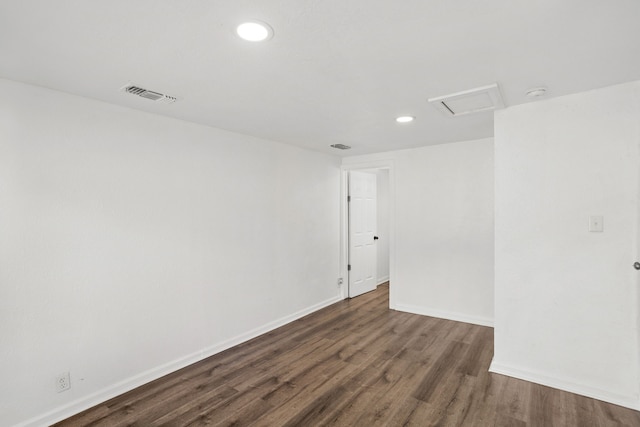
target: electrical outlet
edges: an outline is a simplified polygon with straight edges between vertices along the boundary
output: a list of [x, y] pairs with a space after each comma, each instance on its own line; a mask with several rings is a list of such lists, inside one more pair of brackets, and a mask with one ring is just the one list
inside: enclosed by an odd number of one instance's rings
[[590, 216], [589, 219], [589, 231], [592, 232], [603, 232], [603, 216], [599, 215], [594, 215], [596, 216]]
[[337, 282], [338, 286], [341, 286], [343, 283], [343, 278], [338, 278]]
[[70, 378], [70, 374], [71, 373], [68, 372], [61, 374], [57, 377], [56, 378], [55, 385], [57, 393], [62, 392], [67, 390], [71, 388]]

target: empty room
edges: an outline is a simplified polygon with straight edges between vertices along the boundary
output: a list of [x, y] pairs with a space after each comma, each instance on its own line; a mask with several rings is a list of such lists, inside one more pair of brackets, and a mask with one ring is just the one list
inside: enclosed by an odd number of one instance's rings
[[4, 0], [0, 2], [0, 371], [0, 425], [9, 427], [70, 426], [640, 426], [640, 1], [378, 0], [94, 0]]

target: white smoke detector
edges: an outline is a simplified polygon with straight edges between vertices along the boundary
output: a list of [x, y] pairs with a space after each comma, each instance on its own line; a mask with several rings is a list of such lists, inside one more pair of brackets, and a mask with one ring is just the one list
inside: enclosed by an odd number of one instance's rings
[[545, 87], [535, 87], [537, 88], [533, 88], [526, 91], [526, 96], [529, 98], [537, 98], [545, 95], [547, 90]]

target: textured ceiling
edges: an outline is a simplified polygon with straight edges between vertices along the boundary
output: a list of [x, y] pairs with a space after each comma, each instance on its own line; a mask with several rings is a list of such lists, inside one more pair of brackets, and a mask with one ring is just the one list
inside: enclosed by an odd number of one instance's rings
[[[548, 98], [640, 79], [640, 0], [561, 0], [401, 0], [133, 0], [1, 0], [0, 5], [0, 76], [138, 109], [339, 155], [358, 154], [493, 136], [493, 118], [491, 112], [456, 118], [447, 117], [427, 103], [425, 99], [498, 82], [507, 106], [528, 102], [523, 93], [530, 87], [548, 86]], [[275, 29], [275, 37], [266, 43], [247, 43], [234, 35], [234, 26], [248, 18], [266, 21]], [[122, 93], [119, 89], [128, 82], [180, 98], [175, 104], [161, 104]], [[399, 126], [393, 119], [398, 115], [416, 115], [416, 122]], [[354, 147], [345, 153], [328, 147], [338, 142]]]

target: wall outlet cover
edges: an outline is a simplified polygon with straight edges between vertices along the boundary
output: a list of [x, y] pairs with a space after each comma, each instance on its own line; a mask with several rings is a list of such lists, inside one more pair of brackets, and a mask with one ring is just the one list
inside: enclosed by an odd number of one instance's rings
[[592, 232], [603, 232], [603, 216], [599, 215], [593, 215], [589, 217], [589, 231]]
[[66, 372], [56, 377], [55, 386], [58, 393], [68, 390], [71, 386], [70, 379], [70, 372]]

